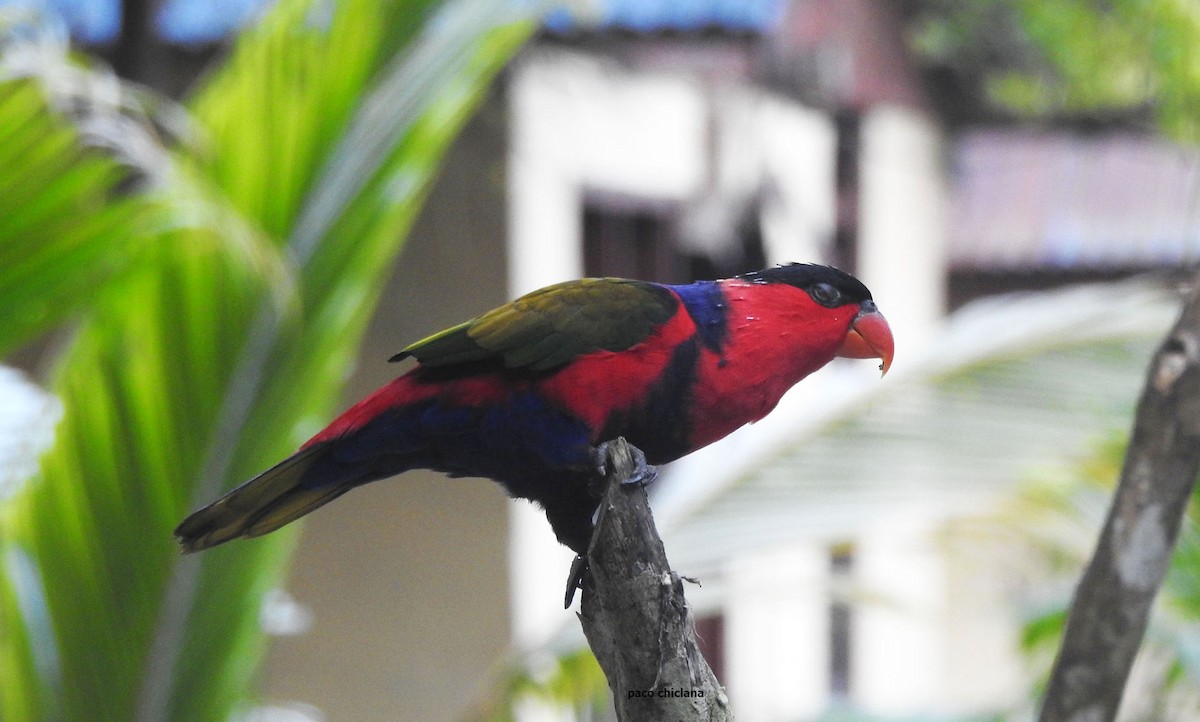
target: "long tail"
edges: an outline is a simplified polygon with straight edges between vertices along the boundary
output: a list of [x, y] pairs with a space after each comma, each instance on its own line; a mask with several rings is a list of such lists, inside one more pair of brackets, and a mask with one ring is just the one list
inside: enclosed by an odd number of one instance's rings
[[273, 531], [331, 501], [356, 485], [352, 483], [334, 483], [311, 488], [300, 483], [306, 471], [328, 453], [330, 445], [317, 443], [306, 447], [276, 465], [237, 487], [215, 501], [187, 517], [174, 531], [185, 553], [203, 550], [236, 538], [255, 537]]
[[271, 532], [335, 499], [353, 488], [421, 465], [419, 455], [421, 448], [420, 415], [410, 416], [403, 413], [415, 403], [434, 396], [439, 386], [418, 384], [409, 373], [395, 379], [347, 410], [290, 457], [230, 491], [212, 503], [190, 515], [174, 531], [185, 552], [201, 551], [236, 538], [255, 537]]

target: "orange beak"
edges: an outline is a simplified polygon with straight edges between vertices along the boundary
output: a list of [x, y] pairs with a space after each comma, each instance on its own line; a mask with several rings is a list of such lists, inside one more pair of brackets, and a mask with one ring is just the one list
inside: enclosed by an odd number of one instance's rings
[[886, 374], [891, 365], [894, 351], [894, 341], [888, 322], [877, 309], [873, 301], [868, 300], [861, 304], [859, 313], [852, 323], [850, 329], [837, 354], [840, 357], [865, 359], [870, 358], [877, 358], [881, 360], [880, 368], [882, 375]]

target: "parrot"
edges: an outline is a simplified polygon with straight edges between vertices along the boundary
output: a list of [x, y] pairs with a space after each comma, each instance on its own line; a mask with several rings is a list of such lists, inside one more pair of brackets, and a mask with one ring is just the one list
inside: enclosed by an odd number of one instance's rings
[[188, 516], [174, 532], [184, 552], [203, 550], [237, 538], [256, 537], [278, 529], [359, 486], [422, 467], [457, 477], [481, 477], [499, 482], [510, 495], [540, 504], [558, 540], [582, 557], [586, 553], [599, 500], [593, 487], [605, 443], [622, 436], [642, 453], [644, 466], [666, 464], [767, 415], [790, 388], [837, 357], [879, 360], [884, 375], [892, 363], [894, 344], [891, 329], [864, 284], [848, 273], [826, 265], [791, 263], [724, 279], [673, 285], [618, 278], [587, 278], [548, 286], [403, 348], [391, 361], [409, 360], [413, 367], [349, 408], [287, 458]]

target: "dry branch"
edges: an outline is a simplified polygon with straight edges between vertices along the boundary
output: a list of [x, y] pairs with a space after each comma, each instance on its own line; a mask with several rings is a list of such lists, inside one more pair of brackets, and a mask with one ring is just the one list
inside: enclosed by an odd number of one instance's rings
[[623, 722], [641, 720], [732, 720], [726, 696], [697, 647], [693, 619], [685, 600], [680, 577], [670, 569], [660, 537], [654, 526], [645, 490], [641, 485], [625, 483], [638, 471], [632, 447], [622, 439], [608, 444], [605, 488], [588, 557], [590, 571], [584, 583], [580, 618], [583, 630], [612, 690], [617, 718]]

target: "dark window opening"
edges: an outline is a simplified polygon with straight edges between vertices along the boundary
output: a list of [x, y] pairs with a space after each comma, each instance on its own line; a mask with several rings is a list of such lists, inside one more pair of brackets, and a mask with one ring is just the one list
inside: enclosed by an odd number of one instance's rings
[[853, 609], [847, 593], [854, 566], [854, 548], [846, 543], [833, 548], [830, 552], [830, 574], [831, 596], [829, 608], [829, 687], [831, 697], [835, 700], [847, 700], [851, 694], [852, 676], [852, 651], [854, 626]]
[[641, 208], [632, 209], [598, 205], [587, 205], [583, 212], [583, 233], [585, 274], [592, 277], [612, 276], [671, 283], [684, 281], [685, 265], [672, 240], [672, 223], [665, 212]]
[[700, 617], [695, 620], [695, 628], [699, 649], [719, 682], [724, 683], [725, 673], [725, 639], [724, 616], [720, 613], [712, 615]]
[[674, 283], [723, 278], [764, 268], [767, 264], [762, 235], [757, 213], [747, 213], [726, 244], [712, 253], [688, 251], [680, 241], [678, 210], [674, 206], [604, 197], [585, 204], [583, 211], [583, 248], [585, 275], [593, 277], [611, 276]]
[[835, 163], [836, 203], [836, 216], [834, 236], [829, 262], [847, 272], [854, 273], [857, 263], [859, 176], [859, 167], [861, 156], [861, 118], [856, 112], [847, 111], [836, 114], [835, 121], [837, 138]]

